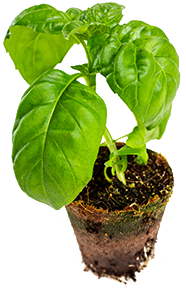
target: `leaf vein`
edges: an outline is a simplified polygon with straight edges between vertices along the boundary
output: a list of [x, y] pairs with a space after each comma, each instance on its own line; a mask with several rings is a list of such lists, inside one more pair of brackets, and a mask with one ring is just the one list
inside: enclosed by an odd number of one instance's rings
[[[45, 133], [45, 131], [44, 131], [40, 133], [27, 142], [22, 148], [17, 151], [13, 159], [13, 161], [14, 163], [16, 159], [21, 152], [34, 140], [41, 135]], [[14, 135], [16, 132], [15, 130]]]
[[155, 88], [156, 88], [157, 83], [161, 76], [161, 73], [159, 73], [159, 75], [156, 80], [155, 84], [152, 90], [151, 97], [150, 95], [150, 100], [148, 106], [146, 110], [145, 118], [145, 120], [147, 116], [150, 108], [153, 96]]
[[[73, 81], [77, 78], [77, 74], [73, 76], [62, 89], [61, 92], [57, 98], [55, 102], [55, 104], [51, 112], [48, 122], [46, 129], [45, 137], [44, 139], [42, 153], [43, 158], [42, 160], [42, 164], [43, 178], [44, 180], [44, 152], [46, 144], [47, 134], [48, 134], [48, 130], [52, 117], [61, 97], [64, 92]], [[46, 190], [45, 186], [43, 186], [45, 191], [46, 191]]]
[[[92, 114], [96, 115], [96, 117], [100, 115], [96, 112], [98, 111], [96, 111], [89, 105], [85, 104], [82, 102], [76, 99], [71, 96], [66, 92], [65, 94], [69, 97], [67, 98], [69, 98], [78, 103], [82, 106], [89, 111], [91, 111]], [[64, 100], [63, 99], [63, 103], [69, 100], [66, 100], [68, 99]]]
[[[82, 129], [79, 124], [71, 113], [66, 109], [64, 105], [62, 105], [59, 101], [59, 103], [64, 110], [65, 108], [65, 112], [66, 110], [67, 112], [71, 117], [78, 127], [87, 144], [88, 148], [89, 146], [89, 144], [82, 130]], [[64, 101], [63, 102], [64, 104]]]
[[[57, 186], [62, 193], [64, 197], [64, 188], [63, 190], [57, 181], [52, 175], [46, 167], [45, 168], [46, 171], [55, 182], [57, 185]], [[65, 191], [65, 193], [66, 193], [66, 192]]]
[[75, 173], [67, 157], [61, 147], [53, 137], [50, 133], [49, 135], [50, 137], [56, 145], [58, 147], [65, 158], [66, 161], [72, 172], [74, 179], [75, 184], [77, 184], [77, 180], [75, 174]]

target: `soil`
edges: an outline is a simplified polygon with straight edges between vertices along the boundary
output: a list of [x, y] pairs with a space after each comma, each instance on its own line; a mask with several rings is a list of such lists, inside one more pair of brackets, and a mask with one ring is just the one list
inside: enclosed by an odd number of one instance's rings
[[[135, 156], [128, 156], [128, 166], [125, 173], [127, 185], [125, 186], [114, 177], [110, 173], [109, 177], [113, 179], [111, 183], [106, 180], [103, 172], [104, 168], [104, 164], [109, 158], [109, 150], [105, 147], [101, 147], [95, 164], [92, 179], [74, 201], [66, 207], [74, 231], [80, 248], [83, 260], [86, 266], [86, 270], [90, 270], [99, 277], [106, 276], [120, 281], [123, 275], [126, 279], [136, 280], [136, 272], [140, 272], [147, 264], [150, 257], [154, 258], [154, 246], [156, 242], [159, 228], [164, 212], [167, 203], [171, 195], [174, 182], [172, 171], [165, 158], [159, 154], [148, 150], [149, 159], [147, 165], [140, 165], [135, 162]], [[118, 143], [118, 149], [125, 144]]]
[[[158, 196], [163, 199], [172, 189], [174, 182], [172, 171], [164, 157], [160, 154], [155, 153], [149, 149], [148, 152], [149, 157], [147, 165], [140, 165], [136, 163], [135, 158], [137, 156], [128, 156], [128, 165], [125, 174], [127, 186], [125, 186], [115, 177], [108, 173], [109, 177], [113, 180], [110, 184], [106, 179], [103, 172], [104, 168], [104, 164], [109, 158], [109, 151], [107, 147], [100, 147], [99, 153], [95, 165], [92, 179], [74, 201], [83, 201], [85, 203], [98, 209], [101, 208], [108, 211], [123, 210], [123, 208], [133, 205], [133, 208], [149, 203], [149, 199]], [[117, 144], [118, 148], [123, 147], [122, 143]]]

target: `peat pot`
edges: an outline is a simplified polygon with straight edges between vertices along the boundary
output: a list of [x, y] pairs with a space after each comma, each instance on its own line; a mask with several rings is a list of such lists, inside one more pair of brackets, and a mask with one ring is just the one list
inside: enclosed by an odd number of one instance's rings
[[[120, 277], [131, 278], [135, 281], [135, 272], [140, 272], [147, 264], [150, 257], [154, 258], [154, 246], [156, 242], [159, 228], [165, 209], [167, 203], [172, 193], [173, 181], [172, 171], [164, 157], [151, 151], [147, 151], [155, 157], [155, 166], [150, 176], [142, 179], [144, 175], [144, 169], [152, 163], [151, 158], [148, 162], [147, 166], [142, 166], [138, 165], [141, 173], [138, 176], [139, 182], [138, 186], [141, 193], [148, 189], [148, 199], [138, 205], [138, 200], [118, 210], [118, 208], [112, 211], [109, 206], [104, 208], [98, 205], [94, 206], [91, 200], [90, 184], [84, 189], [90, 192], [85, 201], [82, 197], [77, 199], [66, 207], [67, 211], [79, 245], [83, 260], [87, 268], [100, 277], [105, 276], [116, 278]], [[117, 196], [113, 193], [107, 196], [111, 200], [114, 195], [114, 201]], [[95, 163], [93, 179], [98, 169]], [[100, 154], [105, 148], [101, 148]], [[158, 166], [160, 170], [160, 174], [157, 170]], [[132, 184], [131, 193], [134, 189]], [[158, 185], [160, 191], [157, 192]], [[132, 174], [129, 170], [128, 174]], [[97, 190], [97, 185], [94, 189]], [[104, 156], [102, 161], [104, 162]]]

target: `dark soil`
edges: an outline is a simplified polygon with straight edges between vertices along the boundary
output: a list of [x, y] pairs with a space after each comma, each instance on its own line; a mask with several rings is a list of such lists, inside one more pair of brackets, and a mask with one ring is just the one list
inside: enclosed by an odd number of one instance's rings
[[[104, 164], [109, 158], [109, 151], [107, 147], [100, 147], [99, 153], [95, 165], [92, 179], [78, 196], [75, 201], [79, 201], [83, 200], [83, 202], [98, 209], [101, 208], [110, 211], [121, 210], [124, 208], [132, 205], [134, 208], [148, 203], [149, 199], [154, 198], [157, 194], [160, 198], [164, 199], [166, 196], [172, 189], [174, 181], [172, 172], [165, 158], [161, 155], [148, 150], [149, 159], [147, 165], [140, 165], [136, 163], [135, 158], [137, 156], [128, 156], [128, 166], [125, 175], [127, 183], [126, 187], [114, 176], [108, 173], [109, 177], [112, 179], [112, 183], [108, 182], [105, 177], [103, 172], [104, 168]], [[117, 144], [118, 148], [124, 145], [120, 143]]]
[[[172, 192], [173, 184], [174, 183], [172, 171], [165, 158], [159, 154], [148, 150], [149, 159], [147, 165], [140, 165], [136, 163], [135, 156], [128, 156], [128, 166], [125, 173], [127, 184], [125, 187], [115, 176], [113, 177], [109, 171], [109, 176], [112, 180], [111, 183], [107, 181], [104, 175], [104, 164], [109, 158], [109, 150], [105, 147], [101, 147], [95, 164], [92, 179], [74, 201], [66, 207], [72, 225], [82, 254], [83, 261], [86, 265], [86, 269], [89, 269], [100, 277], [105, 276], [120, 280], [120, 276], [124, 276], [126, 280], [131, 278], [135, 281], [135, 274], [147, 266], [149, 259], [154, 257], [154, 246], [156, 242], [159, 228], [164, 212], [167, 203]], [[125, 144], [117, 143], [118, 149]]]

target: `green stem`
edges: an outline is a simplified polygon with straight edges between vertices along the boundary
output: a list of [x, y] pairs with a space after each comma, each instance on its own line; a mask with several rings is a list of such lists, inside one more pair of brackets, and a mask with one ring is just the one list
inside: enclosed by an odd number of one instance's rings
[[[110, 153], [113, 153], [117, 151], [117, 149], [116, 144], [115, 144], [109, 131], [106, 126], [104, 137], [106, 141], [106, 143], [109, 149]], [[126, 180], [123, 172], [122, 171], [122, 166], [120, 164], [116, 164], [118, 165], [115, 165], [116, 174], [119, 180], [125, 185], [126, 185]], [[119, 157], [117, 157], [116, 160], [116, 162], [119, 161]]]
[[95, 92], [96, 90], [96, 74], [91, 74], [88, 76], [84, 76], [84, 78], [86, 82], [87, 86], [91, 87]]
[[79, 38], [74, 34], [73, 33], [74, 38], [81, 43], [85, 51], [88, 62], [88, 68], [91, 73], [92, 65], [89, 53], [87, 47], [86, 42], [85, 44], [85, 40], [84, 42], [81, 38]]
[[[106, 128], [105, 130], [104, 137], [106, 141], [107, 146], [109, 149], [110, 153], [113, 153], [117, 151], [117, 148], [108, 129]], [[96, 90], [96, 74], [91, 74], [84, 77], [87, 84], [87, 86], [91, 87], [95, 92]], [[123, 172], [122, 171], [122, 167], [120, 164], [116, 164], [115, 167], [116, 174], [119, 180], [125, 185], [126, 185], [126, 180]], [[88, 66], [90, 73], [91, 71], [92, 65], [91, 61], [86, 44], [82, 39], [82, 41], [78, 39], [83, 46], [86, 53], [87, 58], [88, 62]], [[115, 162], [119, 161], [119, 157], [117, 157]]]

